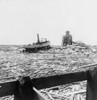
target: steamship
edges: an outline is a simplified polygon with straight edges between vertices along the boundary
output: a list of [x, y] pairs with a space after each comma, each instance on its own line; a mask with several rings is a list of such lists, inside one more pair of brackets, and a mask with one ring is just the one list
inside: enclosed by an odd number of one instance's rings
[[23, 52], [30, 52], [28, 53], [34, 52], [38, 52], [40, 50], [49, 50], [51, 48], [50, 43], [51, 42], [45, 39], [44, 41], [40, 41], [39, 34], [37, 34], [37, 42], [33, 43], [34, 44], [24, 45], [23, 48], [24, 48]]

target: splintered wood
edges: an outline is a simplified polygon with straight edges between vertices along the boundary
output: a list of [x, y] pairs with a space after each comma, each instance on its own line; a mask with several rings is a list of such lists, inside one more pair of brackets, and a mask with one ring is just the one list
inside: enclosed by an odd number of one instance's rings
[[86, 81], [82, 81], [84, 82], [77, 82], [70, 84], [58, 86], [45, 89], [40, 90], [40, 92], [50, 100], [85, 100], [86, 98]]

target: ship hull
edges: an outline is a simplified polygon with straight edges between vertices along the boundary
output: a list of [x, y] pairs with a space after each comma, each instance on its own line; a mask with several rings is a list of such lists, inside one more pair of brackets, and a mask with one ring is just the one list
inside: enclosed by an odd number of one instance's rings
[[40, 50], [48, 50], [52, 47], [48, 46], [44, 46], [46, 47], [41, 47], [33, 48], [29, 47], [29, 48], [26, 47], [24, 51], [24, 52], [28, 52], [30, 53], [33, 52], [31, 53], [35, 52], [34, 53], [39, 51]]

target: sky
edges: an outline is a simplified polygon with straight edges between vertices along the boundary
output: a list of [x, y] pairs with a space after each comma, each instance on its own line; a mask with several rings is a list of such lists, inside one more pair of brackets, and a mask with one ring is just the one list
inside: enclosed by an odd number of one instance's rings
[[51, 44], [54, 45], [61, 45], [62, 40], [62, 36], [66, 34], [65, 33], [68, 29], [73, 37], [73, 41], [81, 41], [87, 44], [93, 45], [97, 45], [97, 0], [0, 0], [0, 44], [17, 44], [15, 45], [22, 44], [30, 44], [37, 41], [37, 34], [41, 35], [40, 36], [40, 38], [46, 38], [51, 41]]

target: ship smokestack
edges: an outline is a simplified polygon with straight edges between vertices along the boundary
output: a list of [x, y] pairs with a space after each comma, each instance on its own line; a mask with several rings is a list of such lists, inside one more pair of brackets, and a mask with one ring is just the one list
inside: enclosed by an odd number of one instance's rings
[[40, 43], [39, 36], [39, 34], [37, 34], [37, 42]]

